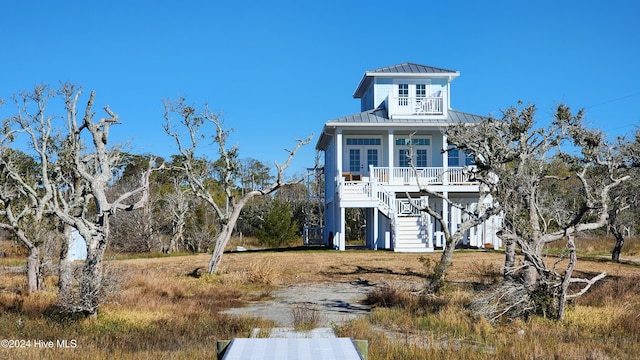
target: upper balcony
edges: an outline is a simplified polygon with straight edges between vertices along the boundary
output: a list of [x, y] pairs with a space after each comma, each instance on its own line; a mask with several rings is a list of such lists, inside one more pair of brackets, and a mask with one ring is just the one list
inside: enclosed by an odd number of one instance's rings
[[470, 179], [470, 174], [465, 167], [450, 167], [446, 169], [439, 167], [430, 167], [413, 169], [405, 167], [393, 167], [390, 169], [386, 167], [370, 167], [371, 180], [387, 185], [462, 185], [475, 184], [476, 182]]
[[343, 173], [338, 185], [340, 199], [347, 201], [381, 201], [389, 205], [389, 191], [397, 191], [401, 188], [410, 191], [415, 191], [424, 186], [444, 185], [457, 186], [476, 187], [480, 184], [472, 179], [468, 168], [462, 167], [451, 167], [447, 168], [435, 167], [419, 168], [415, 169], [403, 167], [371, 167], [368, 177], [357, 176], [350, 173]]
[[402, 116], [414, 116], [437, 115], [444, 115], [444, 98], [441, 92], [435, 96], [419, 97], [400, 97], [390, 92], [387, 101], [388, 111], [390, 118]]

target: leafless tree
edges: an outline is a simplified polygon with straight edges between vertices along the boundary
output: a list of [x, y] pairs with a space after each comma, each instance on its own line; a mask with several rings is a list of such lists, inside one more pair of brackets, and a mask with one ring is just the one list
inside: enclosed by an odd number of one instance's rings
[[[51, 189], [55, 195], [50, 207], [60, 220], [76, 229], [87, 243], [87, 258], [83, 268], [79, 301], [71, 310], [81, 312], [91, 316], [96, 316], [102, 295], [101, 290], [103, 279], [103, 259], [110, 231], [110, 217], [119, 210], [132, 211], [145, 205], [148, 197], [150, 177], [153, 159], [150, 159], [148, 170], [144, 172], [140, 178], [139, 186], [111, 199], [106, 194], [120, 160], [120, 149], [108, 147], [109, 132], [112, 125], [118, 124], [118, 117], [107, 105], [103, 108], [107, 116], [95, 120], [93, 109], [95, 91], [91, 92], [82, 116], [78, 118], [78, 104], [82, 91], [71, 84], [63, 84], [62, 91], [65, 105], [67, 133], [63, 148], [68, 164], [72, 170], [71, 176]], [[83, 136], [86, 136], [90, 146], [84, 146]]]
[[[275, 164], [277, 171], [276, 179], [270, 185], [257, 189], [252, 189], [240, 194], [233, 178], [237, 175], [239, 168], [237, 147], [227, 148], [227, 141], [231, 131], [225, 129], [222, 118], [219, 114], [213, 113], [206, 104], [200, 112], [185, 103], [185, 98], [174, 101], [164, 101], [165, 132], [175, 140], [179, 151], [183, 159], [183, 164], [178, 167], [184, 173], [194, 194], [208, 203], [215, 212], [219, 220], [220, 230], [216, 238], [212, 255], [208, 267], [209, 274], [217, 271], [221, 261], [224, 250], [231, 237], [235, 225], [242, 209], [249, 200], [255, 197], [270, 194], [287, 183], [284, 177], [284, 172], [299, 149], [311, 141], [312, 135], [304, 140], [297, 140], [297, 145], [291, 150], [286, 150], [289, 156], [283, 165]], [[224, 197], [221, 203], [212, 188], [207, 182], [209, 175], [197, 166], [196, 150], [199, 143], [204, 137], [203, 129], [204, 125], [214, 125], [213, 141], [217, 146], [217, 150], [219, 157], [217, 170], [220, 176], [218, 182]], [[179, 116], [179, 123], [187, 132], [184, 140], [173, 124], [173, 116]]]
[[[522, 282], [533, 298], [542, 299], [550, 305], [553, 316], [563, 319], [566, 299], [578, 296], [607, 274], [603, 273], [589, 279], [573, 278], [573, 270], [576, 260], [573, 235], [606, 226], [608, 219], [608, 198], [611, 191], [630, 177], [619, 171], [628, 166], [620, 155], [625, 143], [608, 144], [600, 132], [587, 129], [584, 125], [582, 110], [574, 115], [566, 105], [559, 105], [552, 121], [547, 128], [534, 129], [535, 106], [530, 105], [521, 109], [514, 107], [504, 111], [502, 119], [490, 118], [477, 126], [452, 128], [451, 136], [460, 147], [473, 154], [478, 167], [494, 174], [500, 180], [492, 195], [502, 206], [505, 218], [501, 236], [508, 245], [505, 263], [505, 273], [509, 279], [516, 281], [515, 272], [522, 274]], [[560, 263], [546, 264], [543, 250], [546, 244], [566, 239], [569, 263], [563, 272], [557, 269]], [[572, 203], [542, 191], [554, 187], [542, 186], [546, 182], [555, 182], [559, 188], [572, 179], [579, 186], [583, 196], [578, 203]], [[549, 165], [549, 159], [554, 156], [566, 163], [571, 172], [571, 176], [557, 176]], [[515, 247], [522, 251], [522, 266], [516, 268]], [[574, 293], [569, 294], [571, 284], [582, 284], [581, 288]]]
[[[55, 118], [44, 113], [44, 109], [48, 100], [55, 96], [55, 92], [44, 86], [36, 86], [33, 92], [25, 91], [12, 97], [16, 107], [16, 114], [4, 120], [0, 140], [0, 206], [0, 227], [10, 231], [16, 236], [20, 243], [28, 249], [27, 267], [28, 291], [33, 292], [42, 288], [42, 280], [40, 247], [47, 239], [44, 234], [48, 205], [53, 196], [52, 191], [46, 187], [49, 174], [48, 162], [55, 149], [57, 139], [52, 124]], [[15, 139], [24, 137], [31, 145], [35, 158], [11, 148]], [[41, 160], [41, 164], [36, 164], [36, 160]]]
[[[487, 169], [470, 166], [465, 169], [470, 181], [478, 182], [479, 187], [477, 204], [470, 206], [456, 202], [441, 193], [433, 191], [428, 187], [420, 183], [420, 177], [416, 176], [421, 195], [425, 195], [445, 201], [450, 207], [459, 209], [463, 214], [461, 222], [454, 231], [450, 230], [448, 219], [444, 218], [443, 214], [430, 206], [428, 201], [420, 205], [411, 200], [412, 205], [417, 207], [431, 216], [440, 224], [445, 240], [444, 250], [439, 260], [434, 267], [430, 275], [426, 288], [430, 292], [438, 292], [444, 286], [447, 272], [452, 262], [455, 247], [464, 237], [469, 230], [501, 212], [500, 204], [492, 200], [491, 192], [496, 186], [496, 178]], [[410, 148], [407, 154], [410, 165], [415, 174], [419, 173], [412, 158], [412, 133], [410, 139]], [[449, 138], [450, 142], [455, 144], [456, 138]], [[407, 197], [411, 199], [411, 194], [407, 193]]]
[[[93, 109], [95, 93], [91, 92], [83, 112], [78, 116], [78, 104], [82, 91], [71, 84], [63, 84], [59, 90], [50, 90], [48, 86], [37, 86], [33, 92], [25, 93], [20, 97], [18, 114], [9, 120], [20, 130], [13, 135], [25, 134], [25, 140], [29, 147], [35, 150], [36, 157], [40, 170], [35, 184], [26, 183], [19, 171], [9, 168], [9, 175], [20, 187], [20, 191], [38, 200], [37, 204], [41, 207], [40, 213], [51, 213], [65, 225], [77, 229], [87, 244], [87, 258], [84, 264], [77, 301], [65, 291], [71, 286], [60, 286], [62, 305], [68, 310], [96, 316], [101, 297], [101, 286], [103, 282], [103, 258], [109, 235], [110, 217], [118, 210], [134, 210], [144, 205], [148, 196], [150, 168], [142, 175], [137, 188], [108, 198], [108, 189], [120, 160], [120, 150], [108, 146], [110, 127], [118, 123], [118, 117], [108, 106], [104, 106], [105, 116], [95, 121]], [[63, 116], [57, 115], [47, 107], [52, 104], [52, 99], [62, 100]], [[68, 274], [61, 274], [61, 282], [69, 283]]]
[[610, 193], [609, 224], [609, 229], [614, 236], [616, 241], [612, 253], [612, 261], [619, 262], [621, 253], [626, 239], [633, 231], [636, 224], [638, 210], [640, 210], [640, 178], [639, 174], [640, 168], [640, 130], [636, 130], [635, 137], [635, 141], [631, 143], [626, 147], [623, 155], [630, 163], [630, 171], [631, 179], [612, 191]]
[[173, 191], [165, 196], [171, 220], [171, 239], [167, 251], [172, 252], [178, 251], [179, 244], [183, 244], [185, 240], [185, 228], [190, 205], [190, 201], [188, 193], [184, 190], [179, 182], [174, 178]]

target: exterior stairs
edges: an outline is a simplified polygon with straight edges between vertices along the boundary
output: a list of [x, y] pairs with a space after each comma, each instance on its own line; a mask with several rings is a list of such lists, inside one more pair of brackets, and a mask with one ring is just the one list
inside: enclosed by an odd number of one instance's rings
[[429, 235], [426, 227], [423, 223], [422, 217], [418, 216], [397, 216], [396, 220], [394, 248], [394, 252], [430, 252], [435, 251], [429, 237]]

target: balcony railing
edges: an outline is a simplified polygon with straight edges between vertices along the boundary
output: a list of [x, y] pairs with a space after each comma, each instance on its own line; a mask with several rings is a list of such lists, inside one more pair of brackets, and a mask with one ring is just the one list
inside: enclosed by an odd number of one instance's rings
[[420, 97], [422, 98], [412, 97], [401, 97], [393, 96], [390, 93], [388, 100], [389, 115], [441, 115], [444, 113], [443, 106], [444, 102], [442, 96]]
[[414, 168], [402, 167], [392, 167], [391, 170], [387, 167], [370, 167], [371, 179], [381, 184], [394, 185], [436, 185], [449, 184], [453, 185], [460, 184], [470, 184], [475, 183], [469, 179], [469, 174], [466, 172], [464, 167], [449, 167], [446, 172], [443, 167], [435, 167], [417, 168], [414, 172]]

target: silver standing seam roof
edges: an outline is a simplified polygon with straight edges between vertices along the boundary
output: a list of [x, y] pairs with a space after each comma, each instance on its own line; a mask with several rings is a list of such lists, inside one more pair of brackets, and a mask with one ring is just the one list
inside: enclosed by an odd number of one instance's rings
[[463, 112], [450, 109], [447, 112], [447, 119], [421, 118], [389, 119], [386, 108], [382, 107], [376, 109], [354, 114], [331, 120], [330, 120], [325, 124], [330, 125], [364, 123], [374, 124], [375, 123], [382, 124], [387, 124], [391, 126], [395, 124], [412, 123], [418, 125], [448, 125], [460, 123], [480, 123], [485, 117], [478, 115]]
[[331, 120], [325, 123], [323, 131], [320, 136], [316, 145], [316, 149], [324, 149], [328, 144], [329, 139], [326, 134], [329, 127], [364, 124], [379, 125], [393, 127], [399, 125], [415, 125], [415, 127], [428, 126], [445, 126], [462, 123], [470, 124], [482, 122], [486, 117], [450, 109], [448, 110], [446, 119], [420, 118], [411, 118], [389, 119], [386, 108], [382, 107], [376, 109], [362, 112]]
[[399, 64], [380, 68], [366, 71], [366, 73], [453, 73], [457, 73], [457, 71], [441, 68], [429, 66], [407, 62], [405, 63]]

